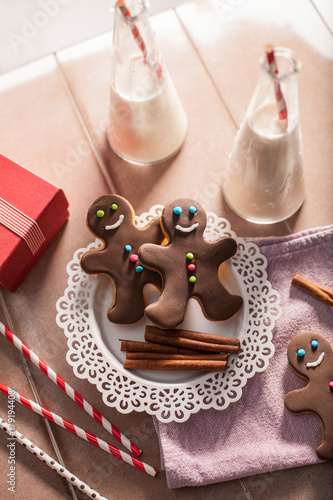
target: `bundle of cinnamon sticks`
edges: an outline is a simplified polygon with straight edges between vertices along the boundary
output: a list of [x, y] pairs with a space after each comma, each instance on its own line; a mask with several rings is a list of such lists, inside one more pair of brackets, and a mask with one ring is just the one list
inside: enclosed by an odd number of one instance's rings
[[240, 349], [240, 343], [239, 339], [204, 333], [177, 329], [162, 330], [154, 326], [147, 325], [145, 331], [145, 342], [126, 340], [121, 340], [121, 350], [127, 352], [124, 367], [128, 369], [167, 370], [186, 370], [209, 371], [225, 371], [227, 366], [228, 353], [237, 354]]

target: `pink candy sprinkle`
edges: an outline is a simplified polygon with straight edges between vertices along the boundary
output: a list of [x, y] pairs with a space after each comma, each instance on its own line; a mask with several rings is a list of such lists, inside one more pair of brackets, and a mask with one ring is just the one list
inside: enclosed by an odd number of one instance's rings
[[130, 261], [134, 263], [137, 262], [138, 258], [138, 255], [136, 254], [132, 254], [130, 257]]
[[188, 267], [189, 272], [190, 271], [194, 271], [196, 266], [194, 265], [196, 264], [189, 264]]

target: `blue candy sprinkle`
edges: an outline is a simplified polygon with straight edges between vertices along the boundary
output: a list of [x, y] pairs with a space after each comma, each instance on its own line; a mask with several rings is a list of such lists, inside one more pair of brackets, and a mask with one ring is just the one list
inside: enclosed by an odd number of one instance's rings
[[132, 246], [128, 244], [126, 244], [125, 247], [124, 247], [127, 252], [130, 252], [132, 250]]
[[299, 357], [304, 357], [305, 353], [305, 350], [301, 348], [299, 349], [298, 349], [297, 353]]
[[311, 345], [313, 348], [317, 348], [318, 346], [318, 341], [317, 340], [313, 340], [311, 341]]
[[189, 211], [189, 212], [193, 214], [197, 212], [197, 208], [194, 206], [190, 206]]
[[182, 212], [182, 208], [180, 206], [176, 206], [175, 208], [174, 206], [173, 213], [176, 215], [180, 215]]
[[138, 265], [135, 270], [137, 273], [141, 273], [143, 271], [143, 267], [139, 265]]

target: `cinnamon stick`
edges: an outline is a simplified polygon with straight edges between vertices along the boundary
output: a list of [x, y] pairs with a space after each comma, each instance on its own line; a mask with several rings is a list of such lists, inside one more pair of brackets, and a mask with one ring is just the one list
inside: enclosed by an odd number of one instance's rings
[[144, 352], [174, 354], [184, 354], [188, 355], [195, 354], [199, 354], [202, 352], [198, 350], [174, 347], [155, 343], [151, 343], [140, 341], [135, 341], [129, 340], [121, 339], [121, 351], [132, 352]]
[[312, 296], [325, 303], [333, 307], [333, 293], [332, 291], [317, 284], [297, 274], [292, 278], [292, 284], [306, 292]]
[[[145, 340], [149, 342], [178, 347], [193, 349], [201, 351], [221, 353], [223, 352], [228, 353], [238, 353], [240, 348], [236, 343], [227, 345], [225, 344], [215, 343], [197, 340], [182, 336], [182, 330], [162, 330], [156, 327], [146, 326], [145, 335]], [[198, 333], [197, 331], [192, 333]]]
[[240, 342], [239, 339], [212, 334], [205, 333], [180, 329], [168, 329], [162, 330], [156, 326], [148, 325], [146, 327], [146, 331], [154, 333], [163, 331], [168, 337], [172, 336], [185, 338], [187, 339], [210, 343], [226, 345], [239, 346]]
[[214, 353], [212, 354], [207, 353], [187, 355], [181, 354], [172, 354], [156, 352], [127, 352], [126, 359], [144, 359], [177, 360], [194, 360], [192, 361], [201, 360], [208, 360], [223, 361], [227, 361], [228, 355], [227, 353], [217, 354]]
[[226, 371], [227, 361], [200, 360], [174, 360], [140, 359], [126, 359], [124, 366], [127, 369], [159, 370], [177, 370], [200, 371]]

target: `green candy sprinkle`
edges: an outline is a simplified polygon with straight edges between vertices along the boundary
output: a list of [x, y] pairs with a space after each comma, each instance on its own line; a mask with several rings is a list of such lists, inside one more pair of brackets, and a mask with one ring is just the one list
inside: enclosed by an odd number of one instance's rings
[[111, 204], [111, 209], [114, 210], [114, 211], [118, 209], [118, 205], [116, 203], [112, 203], [114, 204]]
[[194, 283], [196, 282], [196, 277], [194, 276], [190, 276], [189, 278], [189, 282]]
[[186, 254], [186, 257], [189, 259], [193, 259], [194, 257], [193, 253], [189, 252]]
[[99, 210], [96, 212], [96, 216], [99, 218], [100, 218], [104, 217], [105, 213], [103, 210]]

